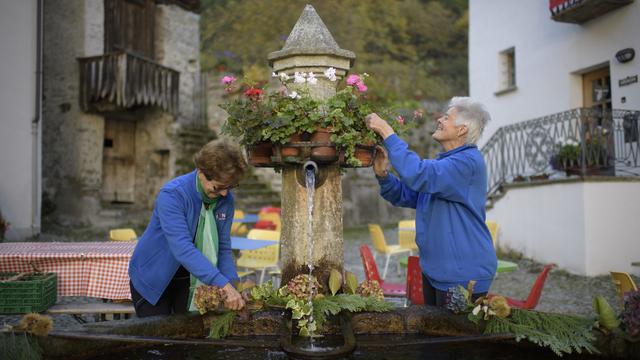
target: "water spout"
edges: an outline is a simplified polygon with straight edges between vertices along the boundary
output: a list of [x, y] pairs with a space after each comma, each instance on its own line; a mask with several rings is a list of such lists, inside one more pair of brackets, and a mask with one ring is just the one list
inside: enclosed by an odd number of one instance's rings
[[305, 173], [308, 173], [309, 171], [313, 171], [314, 178], [317, 178], [319, 174], [319, 169], [317, 164], [313, 161], [309, 160], [304, 163], [303, 168]]

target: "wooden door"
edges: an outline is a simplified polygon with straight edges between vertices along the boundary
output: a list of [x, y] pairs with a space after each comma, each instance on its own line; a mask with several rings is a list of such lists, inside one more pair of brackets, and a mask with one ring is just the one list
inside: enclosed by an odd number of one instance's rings
[[583, 74], [583, 106], [587, 108], [594, 108], [602, 110], [611, 110], [611, 91], [609, 67], [605, 67], [588, 73]]
[[135, 172], [135, 122], [119, 119], [107, 118], [105, 121], [105, 130], [103, 152], [103, 173], [102, 200], [110, 202], [125, 202], [130, 203], [134, 202]]

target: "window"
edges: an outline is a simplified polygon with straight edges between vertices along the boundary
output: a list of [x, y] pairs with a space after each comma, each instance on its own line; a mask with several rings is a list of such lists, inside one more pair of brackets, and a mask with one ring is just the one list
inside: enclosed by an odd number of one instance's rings
[[512, 91], [516, 89], [515, 53], [515, 48], [510, 48], [499, 53], [499, 79], [498, 84], [499, 88], [495, 95], [500, 95]]

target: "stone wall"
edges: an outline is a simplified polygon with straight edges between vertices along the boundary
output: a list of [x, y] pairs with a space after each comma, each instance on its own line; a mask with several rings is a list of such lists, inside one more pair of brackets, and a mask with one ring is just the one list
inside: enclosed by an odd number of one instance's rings
[[194, 100], [194, 94], [200, 74], [199, 15], [185, 10], [176, 5], [157, 5], [155, 41], [156, 57], [157, 62], [180, 72], [180, 91], [178, 123], [182, 125], [191, 125], [195, 119], [197, 113], [196, 109], [197, 105]]
[[64, 213], [58, 211], [56, 219], [63, 224], [81, 224], [89, 222], [88, 214], [99, 210], [99, 192], [101, 184], [102, 145], [104, 134], [104, 119], [100, 116], [83, 113], [79, 108], [78, 97], [79, 70], [76, 57], [96, 55], [102, 52], [103, 23], [103, 4], [101, 0], [62, 0], [54, 3], [46, 2], [44, 6], [44, 54], [43, 151], [43, 216], [47, 217], [47, 212], [56, 209], [64, 209]]

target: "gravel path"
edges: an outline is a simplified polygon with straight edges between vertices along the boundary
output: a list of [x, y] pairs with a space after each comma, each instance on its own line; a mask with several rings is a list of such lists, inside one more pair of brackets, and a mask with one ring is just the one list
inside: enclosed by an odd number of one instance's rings
[[[598, 295], [604, 296], [616, 311], [620, 312], [620, 306], [613, 285], [609, 276], [590, 277], [572, 275], [560, 269], [553, 269], [547, 278], [537, 310], [548, 312], [569, 313], [584, 315], [593, 315], [592, 308], [592, 299]], [[498, 275], [490, 291], [516, 298], [526, 298], [530, 289], [536, 278], [542, 269], [542, 265], [527, 259], [510, 259], [500, 256], [503, 259], [518, 262], [518, 269], [510, 273], [502, 273]], [[354, 272], [360, 281], [364, 280], [364, 274], [358, 248], [360, 244], [364, 243], [372, 247], [367, 228], [345, 230], [345, 269]], [[78, 321], [69, 315], [55, 315], [54, 320], [54, 328], [58, 330], [77, 326]], [[406, 281], [405, 274], [398, 273], [394, 256], [392, 258], [386, 281], [391, 282], [402, 283]], [[76, 303], [99, 302], [99, 299], [76, 297], [59, 298], [59, 303]], [[22, 315], [0, 315], [0, 326], [5, 324], [16, 325]], [[58, 234], [49, 235], [45, 234], [40, 237], [39, 241], [74, 241]], [[397, 231], [392, 228], [387, 228], [384, 233], [388, 243], [397, 243]], [[89, 234], [83, 237], [81, 241], [100, 241]], [[383, 264], [383, 258], [378, 256], [377, 262], [381, 272]], [[92, 316], [84, 316], [83, 320], [87, 322], [95, 321]], [[640, 284], [639, 276], [633, 276], [636, 283]]]

